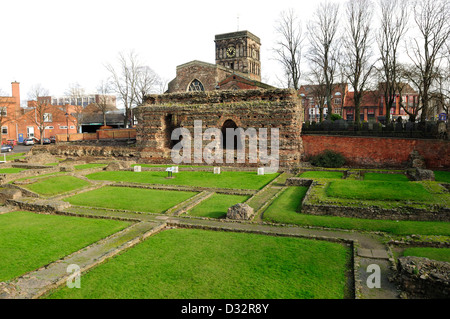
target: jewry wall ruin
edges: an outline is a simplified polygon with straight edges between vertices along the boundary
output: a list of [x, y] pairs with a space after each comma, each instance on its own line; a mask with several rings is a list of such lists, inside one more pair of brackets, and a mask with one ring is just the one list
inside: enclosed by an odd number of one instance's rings
[[[202, 131], [211, 128], [216, 128], [225, 134], [226, 128], [241, 128], [245, 130], [252, 128], [257, 130], [267, 128], [267, 151], [270, 156], [272, 142], [271, 129], [279, 129], [279, 166], [284, 167], [298, 165], [302, 154], [301, 125], [303, 121], [303, 109], [295, 91], [283, 89], [266, 90], [219, 91], [176, 93], [160, 95], [151, 95], [147, 97], [146, 103], [138, 108], [137, 113], [138, 122], [136, 139], [138, 147], [145, 149], [140, 157], [155, 162], [168, 162], [171, 158], [171, 150], [177, 141], [171, 140], [172, 131], [177, 128], [186, 128], [194, 137], [194, 121], [201, 121]], [[250, 165], [255, 166], [264, 166], [259, 157], [256, 164], [249, 159], [249, 136], [245, 137], [245, 163], [238, 163], [235, 151], [234, 166]], [[226, 152], [230, 151], [223, 141], [223, 163], [225, 163]], [[199, 161], [192, 150], [191, 163], [205, 163]], [[212, 140], [202, 140], [202, 148], [209, 144]], [[260, 135], [257, 142], [261, 141]]]

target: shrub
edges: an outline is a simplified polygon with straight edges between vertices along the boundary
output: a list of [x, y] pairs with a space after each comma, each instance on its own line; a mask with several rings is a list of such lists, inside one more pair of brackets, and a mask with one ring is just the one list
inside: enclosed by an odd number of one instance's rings
[[338, 114], [331, 114], [331, 118], [330, 116], [331, 121], [334, 121], [342, 119], [342, 116]]
[[346, 161], [343, 155], [339, 153], [329, 150], [325, 150], [324, 152], [318, 155], [312, 157], [310, 161], [312, 165], [317, 166], [331, 168], [335, 168], [342, 167], [345, 163]]

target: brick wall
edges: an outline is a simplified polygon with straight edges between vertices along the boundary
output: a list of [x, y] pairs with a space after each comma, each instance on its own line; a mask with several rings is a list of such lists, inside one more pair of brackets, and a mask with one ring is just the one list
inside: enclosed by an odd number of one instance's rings
[[303, 135], [302, 138], [305, 157], [317, 155], [327, 149], [335, 151], [344, 155], [348, 161], [348, 165], [352, 166], [373, 167], [403, 167], [407, 166], [410, 154], [415, 149], [424, 157], [427, 168], [450, 168], [450, 142], [443, 140], [419, 139], [386, 138], [376, 137], [360, 137], [313, 135]]

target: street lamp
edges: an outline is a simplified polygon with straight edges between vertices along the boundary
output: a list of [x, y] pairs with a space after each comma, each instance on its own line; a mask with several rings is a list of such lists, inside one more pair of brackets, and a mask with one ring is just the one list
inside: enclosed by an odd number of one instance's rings
[[67, 112], [65, 113], [66, 121], [67, 137], [67, 143], [69, 140], [69, 131], [68, 122], [68, 118], [69, 114]]

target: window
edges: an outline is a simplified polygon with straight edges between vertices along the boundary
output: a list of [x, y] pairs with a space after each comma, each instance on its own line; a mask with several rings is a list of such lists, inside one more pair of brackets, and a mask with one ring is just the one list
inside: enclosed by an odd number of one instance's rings
[[196, 91], [205, 91], [203, 85], [199, 80], [195, 79], [196, 80], [193, 80], [189, 86], [188, 90], [189, 92]]
[[8, 127], [4, 126], [3, 125], [1, 129], [2, 135], [7, 135], [8, 133]]
[[50, 113], [45, 113], [43, 117], [44, 122], [52, 122], [52, 114]]
[[336, 104], [341, 105], [342, 101], [342, 99], [340, 98], [335, 98], [334, 100], [334, 104]]
[[51, 130], [55, 128], [52, 126], [46, 126], [45, 129], [48, 129]]
[[70, 129], [75, 129], [75, 126], [70, 126]]
[[8, 116], [7, 115], [7, 107], [0, 107], [0, 115], [4, 117]]
[[65, 126], [60, 126], [60, 129], [67, 129], [69, 127]]

